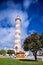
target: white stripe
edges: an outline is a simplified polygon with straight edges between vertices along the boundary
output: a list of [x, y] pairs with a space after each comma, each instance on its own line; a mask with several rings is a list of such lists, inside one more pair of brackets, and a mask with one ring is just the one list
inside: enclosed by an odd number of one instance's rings
[[19, 40], [15, 40], [15, 43], [19, 43], [21, 41]]
[[15, 37], [19, 37], [20, 39], [20, 35], [15, 35]]
[[20, 27], [20, 24], [17, 24], [16, 27]]
[[19, 40], [17, 39], [16, 38], [15, 42], [20, 42], [20, 38]]
[[15, 38], [19, 38], [20, 40], [20, 35], [19, 37], [15, 37]]
[[18, 28], [16, 31], [15, 29], [15, 34], [16, 32], [20, 33], [21, 32]]

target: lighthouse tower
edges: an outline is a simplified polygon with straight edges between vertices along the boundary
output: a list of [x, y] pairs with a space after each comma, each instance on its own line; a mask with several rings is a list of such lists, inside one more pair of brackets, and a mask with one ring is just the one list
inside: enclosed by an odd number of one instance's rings
[[21, 48], [21, 38], [20, 33], [21, 35], [20, 26], [21, 20], [19, 16], [17, 16], [15, 20], [16, 24], [15, 29], [15, 43], [14, 48], [16, 52], [19, 52]]

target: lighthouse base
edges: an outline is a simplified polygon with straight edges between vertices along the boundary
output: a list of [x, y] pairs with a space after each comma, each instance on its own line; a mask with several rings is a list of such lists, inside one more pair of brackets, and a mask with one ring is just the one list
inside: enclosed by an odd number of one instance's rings
[[16, 59], [24, 59], [25, 55], [24, 57], [25, 52], [24, 51], [20, 51], [16, 53]]

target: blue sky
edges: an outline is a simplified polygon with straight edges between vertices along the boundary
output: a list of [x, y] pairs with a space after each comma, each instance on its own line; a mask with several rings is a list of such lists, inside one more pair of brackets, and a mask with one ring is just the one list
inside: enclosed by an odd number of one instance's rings
[[1, 0], [0, 3], [0, 49], [9, 48], [13, 48], [14, 46], [14, 42], [15, 36], [14, 38], [15, 32], [15, 19], [17, 15], [19, 15], [21, 19], [21, 44], [23, 44], [23, 42], [26, 37], [34, 32], [38, 32], [39, 34], [43, 33], [43, 0]]

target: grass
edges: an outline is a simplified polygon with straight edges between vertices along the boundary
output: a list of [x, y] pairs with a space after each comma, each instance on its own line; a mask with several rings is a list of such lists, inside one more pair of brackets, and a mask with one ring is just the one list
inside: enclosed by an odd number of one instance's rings
[[21, 61], [16, 59], [8, 58], [0, 58], [0, 65], [43, 65], [43, 62], [42, 61], [38, 62], [32, 61]]

